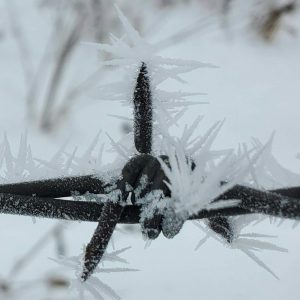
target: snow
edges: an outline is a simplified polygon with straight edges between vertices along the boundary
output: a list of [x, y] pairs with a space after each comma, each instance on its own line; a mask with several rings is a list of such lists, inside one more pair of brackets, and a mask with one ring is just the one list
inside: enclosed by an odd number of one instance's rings
[[[157, 90], [156, 99], [162, 98], [166, 108], [169, 99], [180, 105], [170, 119], [167, 114], [160, 116], [160, 121], [173, 126], [170, 132], [158, 132], [165, 135], [177, 136], [184, 147], [189, 146], [188, 138], [199, 123], [196, 135], [204, 136], [207, 129], [218, 120], [226, 119], [210, 151], [217, 155], [228, 153], [228, 149], [237, 149], [238, 144], [246, 142], [249, 146], [254, 136], [253, 146], [262, 152], [250, 175], [254, 183], [269, 188], [299, 184], [299, 160], [295, 157], [300, 150], [299, 129], [299, 98], [300, 42], [299, 37], [290, 37], [282, 32], [273, 44], [266, 44], [247, 33], [246, 29], [237, 21], [226, 37], [216, 24], [216, 20], [208, 21], [206, 26], [197, 25], [198, 33], [171, 47], [162, 48], [166, 37], [171, 35], [181, 27], [192, 28], [201, 14], [197, 5], [169, 9], [166, 19], [160, 22], [159, 33], [153, 27], [151, 44], [138, 49], [139, 60], [149, 56], [145, 49], [156, 52], [150, 66], [156, 63], [176, 65], [172, 72], [157, 70], [161, 77], [154, 79], [155, 73], [151, 74], [155, 84], [161, 84]], [[133, 246], [124, 255], [132, 268], [139, 268], [142, 272], [101, 274], [99, 278], [113, 288], [122, 299], [159, 299], [198, 299], [202, 297], [206, 299], [283, 299], [288, 295], [289, 299], [299, 299], [297, 280], [300, 269], [299, 246], [299, 227], [292, 228], [294, 222], [286, 221], [278, 227], [264, 220], [250, 230], [255, 232], [279, 236], [276, 243], [290, 250], [288, 254], [280, 255], [276, 252], [260, 253], [258, 263], [264, 262], [281, 280], [276, 280], [256, 265], [242, 252], [229, 249], [211, 238], [194, 252], [197, 243], [204, 235], [190, 222], [186, 222], [179, 235], [170, 241], [161, 237], [144, 250], [144, 243], [135, 226], [125, 234], [118, 232], [114, 233], [114, 242], [118, 248]], [[40, 177], [42, 167], [45, 177], [99, 170], [99, 177], [105, 169], [102, 163], [114, 159], [106, 133], [115, 141], [122, 137], [120, 130], [121, 121], [111, 118], [106, 114], [112, 114], [131, 117], [131, 107], [121, 107], [119, 102], [102, 102], [98, 92], [99, 101], [91, 100], [89, 93], [82, 95], [63, 125], [52, 134], [43, 134], [25, 119], [25, 89], [17, 53], [11, 37], [7, 36], [0, 43], [0, 79], [4, 83], [0, 93], [0, 117], [1, 131], [7, 134], [0, 151], [0, 164], [4, 154], [11, 173], [6, 173], [5, 178], [9, 182], [26, 178]], [[2, 240], [0, 251], [0, 278], [6, 279], [15, 261], [23, 255], [56, 221], [36, 219], [37, 223], [33, 224], [31, 218], [1, 215], [0, 222], [0, 232]], [[14, 280], [24, 282], [56, 272], [56, 265], [47, 257], [55, 257], [52, 240]], [[48, 18], [44, 23], [32, 5], [16, 3], [23, 11], [21, 21], [32, 25], [24, 31], [30, 36], [34, 56], [39, 54], [38, 46], [47, 40], [44, 35], [48, 30]], [[83, 244], [89, 241], [96, 224], [71, 223], [65, 233], [69, 256], [77, 256]], [[134, 82], [136, 69], [124, 71], [126, 82], [112, 70], [107, 70], [106, 85], [101, 84], [101, 91], [116, 87], [120, 88], [120, 94], [114, 93], [116, 99], [129, 103], [130, 84]], [[101, 65], [93, 48], [82, 45], [77, 54], [78, 59], [74, 67], [81, 71], [74, 82], [79, 82]], [[117, 48], [128, 50], [133, 60], [122, 61], [124, 65], [135, 61], [138, 53], [129, 51], [123, 41], [112, 37]], [[194, 99], [211, 103], [184, 108], [184, 98], [195, 93]], [[197, 60], [211, 62], [220, 68], [191, 70]], [[16, 297], [25, 299], [45, 295], [45, 291], [36, 288]], [[117, 141], [112, 146], [123, 154], [123, 161], [132, 154], [131, 148], [124, 149]], [[119, 12], [123, 23], [132, 34], [132, 44], [139, 40], [138, 32], [133, 31]], [[241, 242], [237, 247], [247, 246], [245, 240], [259, 237], [240, 234]], [[22, 173], [25, 155], [27, 165], [31, 165], [31, 176]], [[176, 71], [184, 75], [172, 77], [178, 81], [164, 80]], [[106, 142], [104, 148], [95, 146], [97, 139]], [[52, 166], [61, 165], [59, 169], [50, 168], [44, 163], [50, 161]], [[291, 20], [299, 26], [299, 13]], [[39, 20], [39, 28], [34, 27], [32, 18]], [[265, 244], [254, 244], [267, 248], [272, 247], [262, 238]], [[124, 84], [116, 86], [114, 75]], [[200, 115], [206, 115], [201, 122], [194, 121]], [[268, 143], [270, 135], [276, 130], [272, 143]], [[123, 138], [130, 147], [133, 139], [129, 138]], [[112, 291], [107, 287], [102, 286], [101, 292]], [[180, 135], [185, 124], [191, 125]], [[234, 11], [240, 20], [245, 16]], [[103, 98], [114, 96], [108, 91]], [[249, 153], [251, 161], [251, 147], [243, 153]], [[187, 58], [191, 63], [184, 69]], [[120, 64], [119, 60], [106, 64]], [[69, 137], [69, 144], [61, 147]], [[26, 126], [28, 130], [27, 139], [24, 133]], [[24, 134], [19, 147], [20, 134]], [[161, 57], [175, 58], [169, 61]], [[195, 95], [199, 92], [208, 95]], [[74, 275], [72, 270], [67, 276]], [[95, 138], [101, 129], [101, 135]], [[75, 154], [75, 144], [78, 148]]]

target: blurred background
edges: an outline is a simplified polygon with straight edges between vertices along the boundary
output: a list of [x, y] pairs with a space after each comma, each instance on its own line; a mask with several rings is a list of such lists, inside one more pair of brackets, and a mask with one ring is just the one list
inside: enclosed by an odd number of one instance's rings
[[[78, 146], [78, 156], [83, 155], [97, 134], [102, 131], [99, 144], [105, 143], [102, 159], [107, 163], [114, 158], [106, 131], [116, 141], [132, 130], [132, 123], [126, 119], [131, 117], [131, 108], [103, 98], [99, 86], [122, 78], [115, 67], [104, 67], [102, 63], [113, 57], [99, 53], [91, 43], [108, 43], [112, 34], [119, 37], [124, 34], [114, 6], [115, 2], [149, 44], [160, 42], [159, 55], [174, 58], [199, 60], [217, 65], [218, 69], [199, 69], [184, 75], [186, 84], [168, 81], [163, 84], [163, 88], [170, 91], [200, 92], [207, 93], [198, 100], [210, 103], [193, 107], [183, 116], [178, 125], [181, 129], [199, 115], [205, 115], [202, 125], [204, 130], [217, 120], [227, 119], [214, 147], [218, 148], [236, 148], [241, 142], [248, 142], [254, 137], [265, 143], [275, 130], [273, 154], [283, 166], [300, 174], [300, 2], [296, 0], [127, 0], [110, 1], [104, 0], [0, 0], [0, 134], [9, 140], [12, 157], [17, 157], [21, 135], [27, 132], [33, 160], [48, 161], [63, 144], [69, 154]], [[279, 243], [291, 250], [286, 256], [276, 254], [264, 257], [282, 280], [278, 283], [242, 255], [213, 242], [195, 252], [194, 248], [202, 234], [191, 224], [187, 224], [181, 234], [170, 242], [160, 238], [144, 251], [144, 243], [136, 228], [120, 228], [115, 237], [117, 248], [132, 245], [132, 249], [124, 254], [132, 266], [144, 271], [128, 274], [105, 274], [105, 280], [125, 299], [140, 299], [142, 291], [145, 299], [182, 299], [189, 292], [187, 299], [198, 299], [201, 294], [207, 299], [281, 299], [288, 294], [289, 299], [299, 299], [300, 293], [297, 289], [297, 279], [300, 273], [299, 228], [291, 230], [292, 224], [286, 221], [280, 228], [264, 222], [257, 226], [269, 234], [280, 234]], [[83, 244], [88, 242], [95, 224], [76, 224], [62, 225], [50, 220], [37, 220], [37, 224], [33, 224], [31, 218], [0, 215], [0, 299], [20, 299], [76, 299], [67, 292], [69, 274], [56, 269], [54, 263], [47, 259], [61, 254], [78, 255]], [[5, 182], [7, 175], [3, 170], [1, 182]], [[122, 115], [125, 119], [115, 118], [111, 115]], [[16, 267], [19, 260], [27, 262]], [[0, 167], [3, 160], [0, 153]]]

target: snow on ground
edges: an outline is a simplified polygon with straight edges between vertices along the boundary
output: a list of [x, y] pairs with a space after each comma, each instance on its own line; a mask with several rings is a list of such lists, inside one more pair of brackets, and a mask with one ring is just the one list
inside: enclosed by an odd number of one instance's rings
[[[278, 161], [293, 171], [300, 173], [300, 160], [295, 157], [300, 151], [299, 125], [300, 92], [300, 38], [281, 33], [278, 39], [271, 44], [263, 43], [238, 24], [233, 24], [231, 29], [225, 33], [216, 26], [209, 26], [182, 42], [161, 51], [164, 56], [198, 60], [218, 65], [219, 69], [200, 69], [185, 75], [186, 85], [169, 82], [164, 84], [165, 89], [208, 93], [200, 97], [200, 101], [207, 101], [211, 104], [192, 107], [180, 121], [179, 127], [191, 122], [199, 114], [205, 115], [202, 125], [205, 131], [216, 120], [227, 119], [215, 144], [216, 148], [236, 147], [241, 142], [250, 142], [252, 137], [257, 137], [263, 142], [267, 141], [275, 129], [273, 152]], [[130, 262], [129, 267], [140, 269], [140, 272], [103, 274], [103, 281], [112, 286], [123, 299], [216, 299], [299, 299], [300, 295], [297, 282], [300, 271], [299, 241], [300, 227], [292, 228], [293, 222], [286, 221], [280, 226], [264, 221], [250, 230], [279, 236], [275, 243], [289, 249], [289, 254], [267, 252], [258, 255], [280, 278], [279, 282], [256, 265], [246, 256], [237, 250], [231, 250], [211, 239], [198, 250], [194, 250], [203, 233], [190, 222], [186, 223], [181, 233], [172, 240], [167, 240], [162, 237], [152, 242], [147, 249], [140, 233], [115, 233], [115, 243], [117, 248], [133, 246], [122, 255]], [[121, 107], [118, 103], [93, 99], [87, 93], [75, 104], [65, 124], [52, 134], [43, 134], [26, 121], [24, 96], [26, 91], [15, 42], [8, 33], [0, 42], [0, 132], [6, 132], [12, 144], [12, 149], [16, 149], [21, 135], [27, 127], [29, 140], [36, 157], [48, 159], [66, 139], [70, 139], [69, 145], [70, 153], [76, 144], [83, 152], [98, 132], [102, 130], [102, 138], [108, 143], [105, 132], [117, 140], [121, 135], [121, 121], [111, 118], [107, 114], [130, 115], [130, 108]], [[0, 278], [6, 278], [14, 262], [54, 225], [57, 221], [37, 219], [35, 224], [31, 218], [0, 215]], [[196, 21], [201, 16], [197, 6], [174, 8], [168, 12], [158, 26], [152, 28], [150, 40], [158, 40]], [[48, 19], [43, 22], [43, 17], [24, 2], [18, 4], [22, 10], [21, 19], [27, 26], [27, 35], [37, 58], [41, 53], [41, 46], [46, 39]], [[47, 258], [55, 256], [54, 243], [50, 242], [24, 270], [17, 279], [23, 281], [39, 278], [57, 270], [57, 266]], [[72, 223], [65, 231], [68, 255], [78, 255], [91, 236], [96, 224], [82, 223]], [[98, 59], [96, 51], [84, 45], [77, 51], [78, 62], [73, 69], [77, 70], [74, 82], [78, 82], [95, 69]], [[31, 299], [33, 292], [35, 299], [48, 299], [44, 292], [37, 293], [37, 288], [21, 295], [22, 299]], [[298, 13], [293, 19], [294, 23], [300, 25]], [[108, 145], [105, 158], [112, 159]], [[1, 16], [6, 14], [2, 4]]]

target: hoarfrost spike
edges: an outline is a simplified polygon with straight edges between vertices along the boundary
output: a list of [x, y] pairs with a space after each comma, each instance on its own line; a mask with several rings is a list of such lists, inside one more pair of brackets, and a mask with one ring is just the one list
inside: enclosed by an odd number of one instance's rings
[[150, 86], [150, 82], [149, 78], [146, 63], [142, 62], [134, 92], [133, 100], [134, 108], [134, 138], [135, 146], [138, 152], [142, 154], [151, 154], [152, 142], [152, 98]]

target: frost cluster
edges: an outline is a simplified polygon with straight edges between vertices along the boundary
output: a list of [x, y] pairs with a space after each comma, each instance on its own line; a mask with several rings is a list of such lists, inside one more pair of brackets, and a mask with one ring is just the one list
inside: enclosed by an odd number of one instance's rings
[[[84, 253], [78, 256], [68, 257], [62, 257], [58, 259], [50, 259], [57, 263], [65, 269], [70, 270], [75, 273], [75, 277], [70, 281], [71, 290], [76, 290], [80, 300], [86, 299], [86, 295], [90, 295], [94, 299], [104, 299], [104, 296], [117, 300], [121, 299], [120, 297], [112, 288], [97, 277], [97, 274], [113, 273], [118, 272], [127, 272], [137, 271], [139, 270], [130, 268], [110, 267], [105, 267], [101, 266], [101, 268], [97, 267], [93, 275], [89, 279], [88, 281], [82, 282], [81, 277], [82, 267], [82, 263], [84, 256]], [[124, 259], [119, 256], [131, 247], [121, 249], [110, 252], [105, 253], [102, 260], [102, 264], [113, 263], [129, 263]]]
[[17, 154], [14, 155], [7, 137], [5, 134], [2, 142], [0, 142], [0, 183], [13, 183], [25, 181], [29, 181], [77, 175], [87, 175], [94, 174], [105, 183], [114, 181], [119, 175], [123, 164], [118, 160], [113, 164], [103, 164], [102, 157], [104, 149], [104, 145], [101, 145], [99, 149], [96, 144], [99, 142], [100, 134], [98, 134], [92, 142], [80, 156], [77, 155], [77, 147], [70, 154], [66, 143], [48, 160], [38, 158], [34, 156], [30, 145], [28, 142], [27, 133], [21, 136], [19, 147]]

